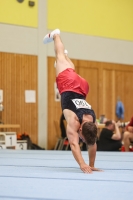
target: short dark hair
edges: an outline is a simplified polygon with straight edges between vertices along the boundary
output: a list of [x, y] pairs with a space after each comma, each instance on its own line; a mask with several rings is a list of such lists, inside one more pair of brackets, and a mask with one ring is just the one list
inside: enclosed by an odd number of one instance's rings
[[97, 137], [97, 127], [95, 123], [91, 122], [85, 122], [82, 127], [82, 135], [84, 136], [85, 140], [88, 145], [94, 145], [96, 141]]
[[107, 127], [112, 124], [113, 124], [112, 120], [109, 120], [105, 122], [105, 127]]

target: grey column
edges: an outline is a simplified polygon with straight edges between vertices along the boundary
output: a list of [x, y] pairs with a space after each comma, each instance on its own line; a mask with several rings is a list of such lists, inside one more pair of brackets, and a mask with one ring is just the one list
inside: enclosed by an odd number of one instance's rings
[[47, 45], [44, 45], [43, 42], [43, 38], [44, 36], [47, 32], [47, 0], [39, 0], [38, 3], [38, 144], [46, 149], [47, 149], [47, 49]]

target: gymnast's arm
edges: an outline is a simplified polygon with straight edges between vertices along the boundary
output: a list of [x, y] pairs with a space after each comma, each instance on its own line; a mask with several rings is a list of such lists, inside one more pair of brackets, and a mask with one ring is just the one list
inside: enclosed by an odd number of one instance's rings
[[96, 155], [97, 146], [96, 143], [93, 145], [89, 145], [88, 148], [89, 164], [90, 168], [91, 166], [92, 171], [103, 171], [99, 169], [94, 167], [94, 166]]
[[81, 170], [85, 173], [91, 173], [92, 171], [90, 166], [86, 164], [81, 154], [81, 151], [79, 145], [79, 137], [77, 131], [75, 130], [76, 128], [76, 126], [74, 126], [74, 121], [72, 124], [72, 120], [70, 124], [68, 122], [67, 127], [67, 131], [66, 129], [68, 139], [69, 141], [72, 152], [75, 159], [79, 165]]

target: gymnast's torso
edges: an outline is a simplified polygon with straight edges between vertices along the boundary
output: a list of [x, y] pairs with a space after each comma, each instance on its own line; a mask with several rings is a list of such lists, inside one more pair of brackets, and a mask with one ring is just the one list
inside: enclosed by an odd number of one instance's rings
[[83, 119], [83, 115], [91, 115], [93, 119], [94, 124], [95, 123], [96, 117], [94, 112], [90, 105], [85, 101], [85, 97], [83, 95], [70, 91], [66, 91], [68, 92], [63, 92], [61, 95], [61, 101], [62, 111], [66, 109], [70, 110], [75, 113], [78, 118], [78, 119], [81, 125]]

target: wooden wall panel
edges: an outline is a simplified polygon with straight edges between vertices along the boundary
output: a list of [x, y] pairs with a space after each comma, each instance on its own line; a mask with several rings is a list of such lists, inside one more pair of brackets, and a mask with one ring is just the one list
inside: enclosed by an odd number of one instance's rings
[[115, 114], [114, 111], [115, 113], [115, 109], [111, 109], [114, 107], [115, 107], [115, 103], [114, 96], [115, 90], [114, 92], [115, 88], [114, 86], [115, 82], [114, 84], [115, 79], [114, 77], [115, 75], [113, 70], [104, 69], [103, 72], [103, 113], [100, 113], [106, 115], [107, 118], [109, 118], [113, 119]]
[[54, 120], [57, 119], [59, 121], [61, 115], [61, 111], [60, 102], [56, 101], [55, 100], [54, 84], [56, 79], [55, 68], [54, 66], [55, 58], [48, 58], [48, 148], [53, 149], [57, 139], [56, 135], [56, 131], [54, 125]]
[[[115, 113], [117, 100], [119, 99], [123, 102], [125, 110], [124, 119], [121, 121], [129, 121], [133, 113], [133, 109], [130, 107], [132, 99], [133, 85], [133, 66], [120, 64], [106, 63], [102, 63], [102, 67], [103, 85], [103, 91], [101, 94], [103, 97], [103, 113], [107, 113], [105, 115], [109, 118], [111, 119], [118, 120]], [[109, 103], [110, 101], [110, 107], [109, 105], [108, 101]], [[109, 89], [110, 87], [110, 91], [109, 93]], [[105, 107], [106, 105], [106, 109]]]
[[[133, 97], [133, 66], [118, 64], [112, 63], [108, 63], [89, 61], [81, 60], [77, 60], [71, 59], [75, 65], [77, 73], [82, 76], [88, 81], [90, 88], [89, 93], [87, 97], [87, 101], [91, 104], [95, 111], [97, 118], [99, 118], [101, 114], [105, 114], [107, 118], [117, 120], [115, 113], [116, 105], [119, 96], [119, 98], [124, 104], [125, 109], [125, 113], [123, 121], [129, 121], [133, 113], [132, 101]], [[55, 68], [53, 67], [55, 58], [51, 57], [48, 57], [48, 114], [48, 148], [53, 149], [56, 142], [56, 133], [54, 125], [54, 121], [55, 119], [59, 121], [61, 115], [61, 111], [60, 102], [55, 102], [54, 97], [54, 86], [53, 86], [55, 79]]]
[[[38, 138], [38, 83], [37, 85], [38, 79], [37, 60], [37, 56], [24, 55], [7, 53], [0, 53], [0, 87], [3, 91], [3, 99], [4, 110], [2, 113], [2, 119], [5, 125], [6, 124], [20, 124], [20, 130], [16, 129], [11, 129], [11, 131], [21, 132], [22, 133], [26, 132], [31, 138], [33, 142], [37, 144]], [[25, 90], [35, 90], [36, 92], [36, 103], [25, 103]]]
[[[133, 100], [133, 71], [127, 71], [125, 72], [124, 73], [124, 86], [122, 92], [123, 90], [123, 94], [122, 98], [125, 106], [125, 118], [127, 122], [130, 119], [133, 114], [132, 104]], [[131, 114], [132, 112], [132, 115]]]
[[91, 66], [89, 62], [86, 61], [86, 65], [85, 67], [84, 62], [83, 60], [83, 65], [81, 61], [80, 61], [79, 69], [79, 73], [82, 77], [86, 79], [89, 85], [89, 94], [88, 94], [86, 99], [87, 101], [92, 107], [95, 111], [97, 116], [98, 114], [98, 95], [97, 97], [98, 93], [98, 68], [94, 67]]

